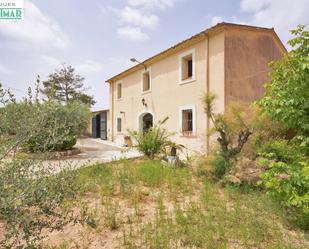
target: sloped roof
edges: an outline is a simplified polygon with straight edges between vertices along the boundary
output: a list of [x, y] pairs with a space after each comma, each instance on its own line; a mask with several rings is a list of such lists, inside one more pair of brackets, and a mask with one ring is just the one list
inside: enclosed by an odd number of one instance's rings
[[140, 64], [138, 64], [112, 77], [105, 82], [110, 83], [128, 75], [142, 68], [143, 68], [143, 64], [148, 66], [154, 63], [154, 62], [174, 53], [189, 45], [196, 43], [200, 41], [210, 34], [222, 31], [224, 28], [229, 27], [249, 29], [258, 31], [262, 30], [272, 32], [279, 45], [284, 52], [288, 51], [287, 50], [274, 30], [274, 28], [269, 28], [240, 24], [221, 22], [187, 39], [182, 41], [171, 47], [145, 60]]

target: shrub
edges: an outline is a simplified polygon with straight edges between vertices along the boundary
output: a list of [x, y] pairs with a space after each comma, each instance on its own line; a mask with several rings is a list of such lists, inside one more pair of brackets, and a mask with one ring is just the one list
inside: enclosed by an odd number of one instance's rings
[[75, 173], [68, 170], [64, 170], [57, 174], [54, 174], [53, 170], [37, 161], [23, 160], [14, 159], [9, 162], [0, 159], [0, 221], [5, 223], [5, 231], [3, 240], [0, 243], [0, 248], [39, 248], [40, 241], [43, 239], [42, 232], [45, 228], [46, 231], [61, 230], [67, 223], [75, 221], [75, 217], [71, 214], [71, 209], [65, 207], [65, 203], [69, 202], [72, 203], [76, 198], [76, 194], [79, 187], [75, 182]]
[[227, 158], [220, 153], [217, 155], [216, 155], [215, 159], [211, 161], [212, 167], [213, 165], [213, 172], [216, 177], [220, 179], [225, 175], [230, 168], [231, 166], [230, 162], [226, 159]]
[[[262, 99], [258, 102], [263, 112], [288, 130], [288, 136], [265, 141], [260, 141], [258, 149], [259, 154], [265, 158], [264, 162], [269, 168], [263, 176], [263, 183], [267, 190], [271, 193], [286, 206], [296, 209], [300, 216], [299, 221], [309, 230], [309, 134], [309, 114], [308, 101], [309, 97], [308, 86], [309, 67], [308, 60], [308, 42], [309, 32], [305, 30], [305, 25], [299, 25], [297, 29], [290, 32], [296, 37], [288, 42], [294, 48], [281, 59], [275, 62], [271, 63], [271, 81], [265, 86], [266, 91]], [[283, 138], [290, 139], [289, 141], [283, 140]]]
[[[73, 204], [77, 197], [79, 186], [76, 182], [76, 173], [70, 170], [68, 163], [63, 166], [67, 168], [55, 167], [39, 160], [29, 160], [25, 157], [20, 155], [19, 147], [42, 151], [57, 148], [58, 144], [62, 146], [71, 146], [75, 137], [84, 128], [82, 124], [86, 121], [87, 109], [78, 103], [63, 106], [54, 102], [40, 102], [37, 98], [33, 102], [31, 96], [18, 103], [14, 99], [10, 94], [3, 91], [0, 84], [0, 101], [4, 106], [0, 111], [0, 217], [0, 221], [4, 228], [4, 232], [1, 236], [0, 248], [42, 248], [41, 242], [43, 238], [42, 231], [46, 233], [56, 230], [61, 230], [67, 223], [81, 221], [78, 214], [73, 214]], [[76, 123], [69, 123], [76, 118]]]
[[[89, 110], [86, 105], [78, 102], [71, 102], [66, 105], [63, 105], [53, 101], [32, 103], [27, 101], [23, 101], [19, 103], [9, 103], [0, 113], [0, 117], [2, 121], [0, 125], [1, 134], [12, 135], [16, 136], [17, 140], [21, 141], [20, 145], [24, 148], [32, 152], [40, 152], [58, 150], [65, 150], [70, 149], [75, 145], [77, 137], [86, 129], [89, 123]], [[31, 133], [31, 137], [27, 135]]]
[[218, 113], [220, 114], [215, 113], [215, 109], [214, 105], [216, 97], [211, 94], [207, 94], [203, 99], [204, 106], [205, 112], [207, 116], [211, 121], [214, 127], [213, 132], [218, 134], [217, 140], [220, 146], [220, 154], [228, 160], [234, 159], [242, 150], [244, 146], [247, 142], [249, 138], [253, 133], [253, 128], [251, 127], [252, 111], [249, 105], [237, 103], [230, 104], [228, 108], [224, 114]]
[[151, 159], [154, 159], [154, 157], [165, 152], [166, 147], [172, 144], [172, 143], [169, 138], [171, 135], [171, 133], [168, 133], [166, 129], [162, 128], [162, 125], [169, 119], [167, 118], [166, 118], [162, 121], [161, 121], [156, 125], [148, 131], [146, 132], [129, 131], [130, 135], [136, 140], [137, 144], [136, 146], [138, 150], [146, 156]]
[[297, 29], [290, 32], [296, 37], [287, 42], [294, 48], [281, 59], [275, 62], [271, 63], [271, 81], [266, 86], [266, 91], [264, 96], [259, 102], [264, 112], [268, 113], [271, 117], [289, 129], [293, 129], [298, 136], [308, 142], [309, 130], [309, 104], [308, 106], [309, 93], [308, 89], [309, 85], [309, 67], [308, 58], [309, 48], [308, 44], [309, 38], [309, 32], [306, 30], [304, 25], [299, 25]]
[[290, 140], [290, 142], [286, 140], [280, 139], [276, 140], [271, 140], [264, 143], [258, 148], [258, 154], [261, 156], [270, 160], [273, 160], [279, 162], [292, 163], [296, 161], [300, 161], [305, 158], [304, 157], [300, 148], [297, 144], [293, 144]]
[[269, 193], [270, 193], [285, 206], [295, 209], [299, 216], [298, 220], [304, 228], [309, 229], [309, 161], [308, 157], [304, 156], [300, 147], [290, 142], [283, 140], [278, 140], [265, 143], [260, 150], [260, 154], [263, 158], [262, 163], [266, 165], [268, 169], [263, 175], [263, 184]]

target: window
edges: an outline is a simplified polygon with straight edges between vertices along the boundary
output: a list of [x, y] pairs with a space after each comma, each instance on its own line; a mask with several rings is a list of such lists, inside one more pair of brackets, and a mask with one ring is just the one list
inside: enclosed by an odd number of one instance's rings
[[117, 118], [117, 132], [121, 132], [122, 130], [122, 122], [121, 118]]
[[195, 80], [195, 51], [193, 50], [191, 50], [187, 52], [180, 55], [179, 58], [179, 78], [180, 83], [186, 83], [191, 82]]
[[193, 66], [192, 57], [188, 60], [187, 61], [188, 73], [187, 78], [192, 78], [193, 74], [193, 67], [192, 69]]
[[122, 97], [122, 83], [120, 82], [118, 83], [117, 84], [117, 99], [121, 99]]
[[142, 75], [142, 92], [146, 92], [151, 90], [151, 80], [150, 71], [145, 71], [147, 72], [143, 72]]
[[182, 129], [183, 135], [192, 135], [193, 129], [193, 114], [192, 109], [188, 109], [190, 110], [182, 110]]
[[180, 112], [179, 111], [180, 119], [180, 127], [181, 135], [184, 136], [195, 136], [195, 129], [196, 131], [195, 122], [195, 106], [193, 105], [189, 105], [191, 106], [184, 106], [179, 108]]
[[180, 79], [185, 80], [192, 78], [192, 71], [193, 73], [192, 65], [193, 67], [192, 60], [192, 54], [191, 54], [187, 56], [182, 58], [182, 78]]

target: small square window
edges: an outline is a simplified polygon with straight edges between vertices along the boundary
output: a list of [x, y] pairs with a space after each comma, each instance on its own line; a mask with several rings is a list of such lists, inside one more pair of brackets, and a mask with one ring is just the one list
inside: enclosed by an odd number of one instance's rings
[[150, 85], [150, 73], [148, 70], [146, 73], [145, 71], [142, 75], [142, 90], [143, 92], [150, 91], [151, 86]]
[[179, 84], [187, 83], [191, 82], [195, 80], [195, 49], [193, 49], [179, 55]]
[[117, 99], [121, 99], [122, 97], [122, 83], [117, 83]]
[[182, 80], [186, 80], [192, 78], [193, 74], [193, 67], [192, 54], [191, 54], [187, 56], [182, 58], [182, 63], [181, 67], [182, 65], [181, 71], [182, 69]]
[[121, 118], [117, 118], [117, 132], [121, 132], [122, 130], [122, 122]]

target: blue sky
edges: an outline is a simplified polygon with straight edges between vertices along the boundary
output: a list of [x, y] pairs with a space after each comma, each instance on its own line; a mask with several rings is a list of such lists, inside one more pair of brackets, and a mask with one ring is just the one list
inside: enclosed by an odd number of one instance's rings
[[24, 0], [24, 6], [25, 16], [23, 21], [16, 23], [0, 20], [0, 82], [13, 90], [18, 97], [23, 96], [28, 86], [32, 86], [38, 74], [41, 76], [42, 80], [46, 79], [48, 74], [65, 63], [76, 68], [78, 73], [86, 78], [85, 84], [89, 87], [88, 93], [94, 96], [97, 103], [93, 109], [108, 108], [108, 86], [104, 80], [133, 65], [129, 59], [133, 57], [143, 60], [221, 21], [233, 22], [274, 28], [284, 43], [290, 38], [289, 31], [300, 23], [309, 24], [309, 0], [303, 0], [161, 0], [90, 0], [86, 1], [78, 0]]

